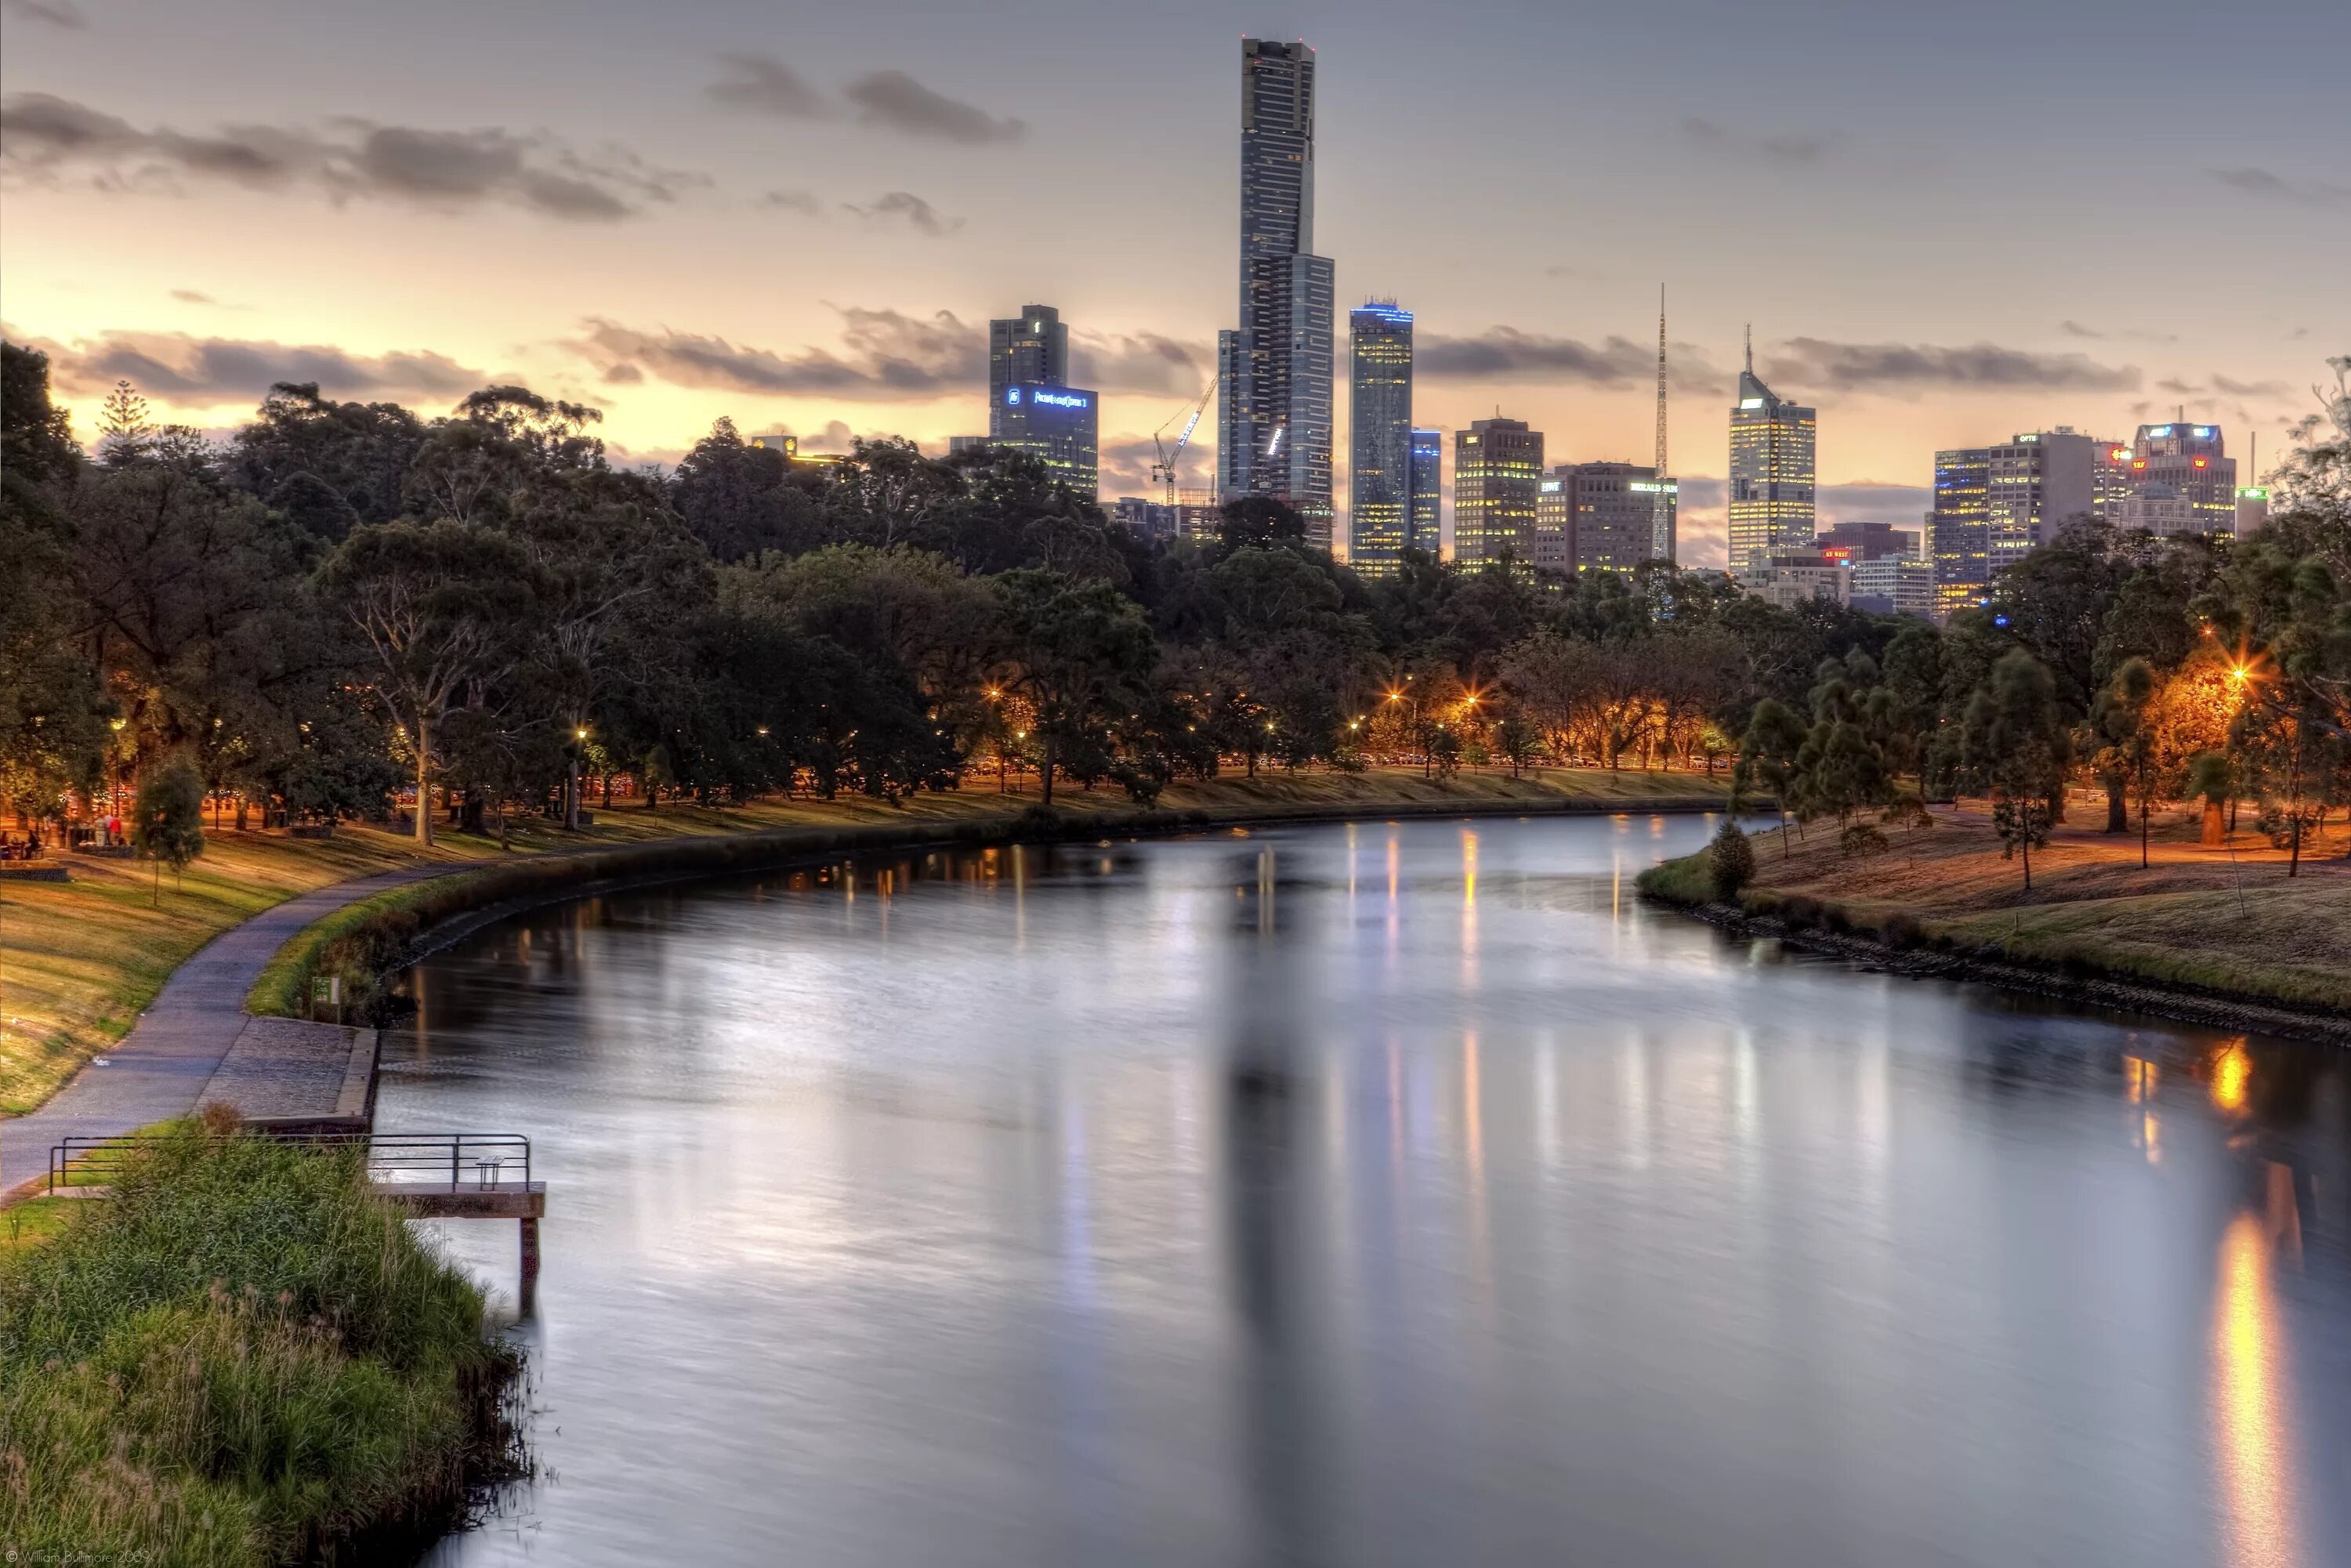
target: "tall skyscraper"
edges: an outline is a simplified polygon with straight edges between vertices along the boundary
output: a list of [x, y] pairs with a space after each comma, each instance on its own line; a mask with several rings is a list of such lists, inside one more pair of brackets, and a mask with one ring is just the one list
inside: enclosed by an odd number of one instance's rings
[[1373, 300], [1350, 313], [1352, 340], [1349, 564], [1360, 574], [1375, 577], [1394, 574], [1408, 541], [1412, 454], [1413, 317], [1391, 301]]
[[[1677, 483], [1671, 476], [1659, 480], [1655, 466], [1619, 462], [1558, 465], [1540, 482], [1532, 559], [1540, 569], [1565, 573], [1598, 570], [1629, 571], [1653, 559], [1672, 559], [1677, 522]], [[1666, 553], [1656, 553], [1660, 528]]]
[[1304, 517], [1309, 542], [1327, 548], [1331, 543], [1334, 277], [1331, 260], [1312, 255], [1315, 52], [1302, 43], [1247, 38], [1242, 44], [1239, 300], [1238, 327], [1219, 333], [1219, 491], [1227, 501], [1253, 494], [1280, 497]]
[[1054, 307], [1029, 304], [1019, 318], [991, 319], [989, 329], [990, 434], [999, 434], [1000, 412], [1008, 406], [1004, 395], [1007, 387], [1019, 383], [1066, 386], [1069, 379], [1069, 331]]
[[1472, 568], [1507, 557], [1531, 568], [1536, 559], [1535, 537], [1543, 458], [1543, 435], [1524, 422], [1499, 417], [1474, 422], [1469, 429], [1455, 433], [1455, 561]]
[[1437, 430], [1416, 428], [1411, 431], [1410, 490], [1407, 509], [1407, 546], [1435, 559], [1441, 555], [1441, 502], [1443, 433]]
[[1728, 551], [1732, 573], [1759, 570], [1775, 554], [1810, 549], [1815, 525], [1816, 410], [1780, 400], [1753, 372], [1750, 339], [1736, 403], [1730, 414]]
[[[1069, 387], [1069, 331], [1054, 307], [1030, 304], [1019, 318], [991, 319], [989, 332], [989, 409], [987, 444], [1029, 453], [1074, 492], [1090, 500], [1097, 496], [1099, 400], [1094, 391]], [[977, 437], [955, 437], [950, 439], [950, 455], [980, 443]]]

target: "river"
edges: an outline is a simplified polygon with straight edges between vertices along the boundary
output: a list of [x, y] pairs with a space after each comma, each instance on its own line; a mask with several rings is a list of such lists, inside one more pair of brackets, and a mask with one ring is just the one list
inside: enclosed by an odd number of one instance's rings
[[[412, 972], [415, 1027], [388, 1038], [380, 1125], [528, 1132], [552, 1196], [535, 1312], [509, 1328], [530, 1354], [538, 1479], [428, 1557], [435, 1568], [492, 1564], [2217, 1564], [2272, 1568], [2351, 1562], [2351, 1055], [1804, 959], [1634, 902], [1638, 870], [1704, 841], [1711, 819], [1630, 817], [1335, 824], [1153, 841], [915, 855], [595, 899], [497, 924]], [[514, 1308], [516, 1228], [477, 1221], [441, 1227], [449, 1249]]]

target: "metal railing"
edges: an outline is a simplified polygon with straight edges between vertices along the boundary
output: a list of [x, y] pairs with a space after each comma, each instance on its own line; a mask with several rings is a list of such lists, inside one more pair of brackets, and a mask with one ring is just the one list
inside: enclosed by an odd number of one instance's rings
[[[531, 1181], [531, 1139], [517, 1134], [444, 1132], [414, 1133], [335, 1133], [287, 1135], [276, 1140], [311, 1147], [363, 1149], [371, 1185], [428, 1191], [491, 1190]], [[68, 1137], [51, 1148], [47, 1189], [52, 1195], [69, 1186], [107, 1185], [122, 1165], [141, 1149], [168, 1141], [162, 1138], [132, 1134], [110, 1138]]]

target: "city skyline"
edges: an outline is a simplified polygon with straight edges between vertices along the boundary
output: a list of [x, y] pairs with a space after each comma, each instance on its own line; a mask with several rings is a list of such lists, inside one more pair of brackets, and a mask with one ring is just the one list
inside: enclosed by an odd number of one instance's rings
[[[127, 375], [162, 414], [216, 430], [239, 421], [275, 378], [440, 412], [475, 385], [509, 379], [598, 405], [618, 457], [671, 461], [718, 416], [835, 450], [854, 434], [904, 434], [935, 452], [972, 425], [989, 319], [1014, 299], [1050, 298], [1075, 323], [1071, 381], [1101, 390], [1102, 496], [1146, 492], [1149, 432], [1207, 384], [1216, 331], [1232, 325], [1234, 37], [1221, 17], [1153, 31], [1151, 102], [1117, 85], [1141, 26], [1061, 5], [1010, 8], [1071, 46], [1061, 101], [1003, 89], [1022, 26], [928, 16], [905, 33], [814, 17], [784, 34], [724, 7], [686, 5], [655, 22], [593, 6], [569, 87], [519, 82], [539, 21], [427, 5], [396, 26], [356, 12], [236, 27], [235, 0], [204, 20], [86, 1], [73, 27], [8, 13], [5, 321], [12, 337], [56, 350], [60, 392], [87, 435], [104, 387]], [[2306, 133], [2341, 19], [2259, 5], [2223, 25], [2184, 8], [2116, 8], [2097, 72], [2016, 65], [2015, 86], [2048, 88], [1994, 127], [1915, 104], [1894, 84], [1932, 43], [1921, 23], [1796, 18], [1766, 50], [1786, 69], [1770, 92], [1703, 61], [1626, 120], [1626, 87], [1604, 79], [1567, 97], [1520, 90], [1529, 68], [1432, 36], [1398, 50], [1386, 11], [1297, 5], [1274, 18], [1318, 52], [1317, 247], [1342, 296], [1408, 298], [1419, 319], [1416, 423], [1454, 431], [1499, 408], [1548, 432], [1552, 462], [1648, 459], [1654, 348], [1643, 342], [1657, 282], [1670, 286], [1682, 560], [1723, 565], [1723, 474], [1716, 420], [1744, 319], [1758, 319], [1758, 371], [1783, 396], [1821, 409], [1819, 518], [1917, 522], [1928, 507], [1935, 452], [2063, 425], [2118, 435], [2179, 411], [2283, 457], [2320, 362], [2351, 330], [2325, 268], [2351, 225], [2346, 193]], [[2095, 179], [2015, 198], [2039, 224], [2030, 246], [1987, 235], [1921, 249], [1936, 207], [2005, 181], [2039, 143], [2126, 183], [2184, 90], [2227, 103], [2162, 176], [2194, 183], [2196, 223], [2122, 200], [2083, 211]], [[1696, 16], [1734, 53], [1761, 26], [1711, 7], [1667, 6], [1650, 19], [1576, 19], [1577, 50], [1597, 77], [1649, 57]], [[229, 179], [189, 148], [245, 139], [277, 150], [277, 162]], [[2227, 39], [2292, 23], [2301, 47], [2271, 59]], [[1503, 7], [1525, 26], [1530, 63], [1571, 21]], [[1213, 482], [1216, 431], [1203, 428], [1185, 482]], [[259, 30], [274, 48], [231, 53], [218, 38]], [[1141, 244], [1103, 246], [1132, 206]], [[363, 53], [373, 68], [357, 82], [327, 68]], [[1752, 251], [1777, 256], [1765, 298]], [[1092, 188], [1100, 205], [1045, 196]]]

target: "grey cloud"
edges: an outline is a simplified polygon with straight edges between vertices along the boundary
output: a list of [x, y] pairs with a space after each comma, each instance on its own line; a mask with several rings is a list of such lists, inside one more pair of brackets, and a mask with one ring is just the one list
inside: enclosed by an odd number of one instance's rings
[[0, 171], [17, 180], [54, 181], [79, 172], [102, 190], [171, 188], [183, 179], [217, 180], [256, 189], [314, 188], [332, 199], [383, 199], [444, 211], [486, 204], [509, 205], [574, 222], [625, 218], [707, 181], [689, 173], [655, 168], [624, 149], [607, 147], [588, 153], [545, 135], [520, 136], [499, 129], [446, 131], [345, 120], [331, 131], [270, 125], [225, 126], [211, 135], [194, 135], [163, 126], [144, 131], [120, 118], [54, 95], [20, 92], [0, 103]]
[[[1100, 493], [1105, 501], [1123, 496], [1137, 496], [1157, 502], [1163, 495], [1162, 487], [1152, 481], [1151, 471], [1158, 455], [1149, 437], [1123, 435], [1103, 441], [1099, 447]], [[1204, 485], [1214, 465], [1206, 454], [1187, 450], [1183, 465], [1188, 489], [1193, 485]]]
[[2212, 385], [2217, 392], [2233, 396], [2250, 398], [2283, 398], [2291, 395], [2286, 384], [2274, 381], [2242, 382], [2217, 373], [2212, 379]]
[[1213, 348], [1205, 343], [1186, 343], [1154, 333], [1119, 334], [1080, 332], [1073, 340], [1071, 376], [1076, 384], [1106, 392], [1144, 393], [1176, 397], [1196, 397], [1205, 386], [1214, 357]]
[[820, 216], [823, 211], [822, 204], [813, 193], [804, 190], [769, 190], [758, 198], [758, 205], [774, 210], [797, 212], [809, 216]]
[[820, 430], [801, 434], [799, 444], [801, 450], [810, 453], [848, 453], [856, 439], [855, 434], [845, 422], [834, 420], [827, 423]]
[[1980, 343], [1964, 347], [1844, 343], [1802, 337], [1790, 340], [1765, 367], [1767, 378], [1830, 390], [1909, 392], [1933, 387], [2124, 392], [2137, 389], [2142, 374], [2135, 366], [2106, 366], [2078, 353], [2047, 354]]
[[2156, 383], [2156, 390], [2177, 395], [2199, 395], [2205, 390], [2199, 385], [2189, 383], [2179, 378], [2174, 377], [2162, 379]]
[[809, 119], [822, 117], [831, 111], [822, 93], [776, 57], [763, 53], [726, 53], [718, 57], [728, 73], [705, 89], [706, 97], [726, 106], [784, 118]]
[[1015, 118], [997, 118], [974, 106], [935, 92], [900, 70], [882, 70], [851, 82], [844, 94], [858, 108], [860, 122], [909, 134], [972, 145], [1015, 141], [1026, 135], [1026, 123]]
[[[1656, 346], [1612, 335], [1596, 347], [1577, 340], [1529, 333], [1499, 325], [1471, 338], [1423, 334], [1416, 343], [1416, 372], [1441, 380], [1525, 382], [1557, 382], [1617, 388], [1652, 381], [1656, 371]], [[1672, 385], [1685, 391], [1719, 391], [1721, 375], [1693, 345], [1676, 344], [1668, 353]]]
[[843, 209], [870, 221], [902, 219], [911, 227], [935, 237], [944, 236], [961, 227], [964, 220], [943, 215], [926, 201], [908, 192], [893, 191], [885, 193], [867, 206], [843, 203]]
[[1847, 138], [1841, 132], [1789, 133], [1785, 132], [1759, 133], [1731, 130], [1706, 118], [1690, 116], [1681, 121], [1682, 136], [1691, 144], [1717, 152], [1787, 165], [1814, 165], [1841, 150]]
[[2158, 343], [2171, 343], [2179, 341], [2176, 334], [2135, 330], [2110, 331], [2098, 329], [2072, 319], [2060, 322], [2060, 330], [2067, 336], [2090, 340], [2115, 340]]
[[1904, 528], [1915, 528], [1932, 502], [1932, 487], [1876, 481], [1858, 481], [1817, 486], [1815, 497], [1822, 522], [1828, 524], [1850, 520], [1884, 521]]
[[819, 393], [848, 398], [920, 398], [967, 393], [987, 380], [986, 334], [944, 311], [925, 319], [890, 309], [842, 308], [844, 353], [814, 347], [781, 353], [715, 337], [668, 330], [643, 331], [601, 318], [587, 320], [585, 335], [570, 346], [611, 374], [622, 365], [674, 385], [776, 395]]
[[172, 402], [199, 404], [259, 398], [277, 382], [316, 382], [329, 395], [351, 397], [456, 396], [486, 383], [486, 373], [429, 350], [366, 355], [326, 345], [286, 345], [275, 341], [196, 337], [185, 334], [122, 332], [48, 347], [59, 389], [82, 395], [101, 392], [125, 379], [145, 392]]
[[0, 13], [24, 20], [44, 23], [69, 30], [80, 30], [88, 27], [88, 19], [71, 0], [0, 0]]
[[2247, 166], [2207, 171], [2211, 178], [2241, 193], [2297, 204], [2324, 205], [2351, 202], [2351, 185], [2327, 181], [2283, 176], [2265, 169]]
[[169, 291], [172, 298], [186, 303], [208, 306], [217, 306], [220, 302], [209, 295], [196, 290], [183, 288], [174, 288]]

